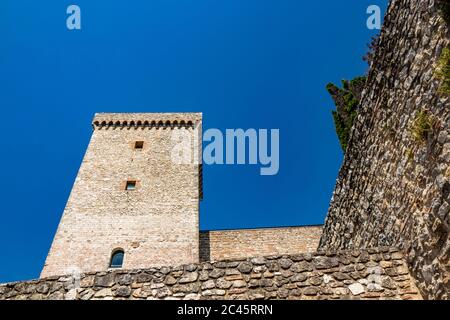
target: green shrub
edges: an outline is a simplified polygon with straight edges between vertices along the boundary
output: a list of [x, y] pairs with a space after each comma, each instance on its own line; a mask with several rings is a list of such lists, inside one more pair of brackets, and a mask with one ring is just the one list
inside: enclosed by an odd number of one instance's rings
[[406, 153], [408, 161], [408, 163], [412, 163], [414, 159], [414, 152], [411, 148], [409, 149], [408, 149]]
[[444, 94], [450, 94], [450, 48], [448, 47], [443, 49], [440, 59], [439, 59], [437, 68], [435, 72], [436, 77], [440, 80], [442, 81], [442, 83], [440, 87], [440, 92]]
[[332, 97], [336, 106], [336, 110], [332, 112], [334, 122], [336, 131], [342, 150], [345, 152], [347, 148], [350, 137], [351, 130], [359, 107], [359, 98], [366, 82], [366, 77], [358, 77], [350, 81], [342, 80], [342, 89], [331, 83], [327, 84], [326, 88]]
[[432, 132], [434, 124], [434, 121], [431, 115], [425, 110], [420, 110], [417, 114], [411, 126], [410, 130], [414, 140], [420, 144], [422, 144], [426, 142], [430, 136]]
[[367, 78], [366, 76], [360, 76], [355, 78], [351, 80], [350, 81], [350, 87], [363, 86], [365, 85]]
[[346, 124], [336, 111], [332, 111], [333, 118], [334, 120], [335, 128], [341, 147], [345, 154], [345, 151], [347, 147], [350, 135], [350, 130]]

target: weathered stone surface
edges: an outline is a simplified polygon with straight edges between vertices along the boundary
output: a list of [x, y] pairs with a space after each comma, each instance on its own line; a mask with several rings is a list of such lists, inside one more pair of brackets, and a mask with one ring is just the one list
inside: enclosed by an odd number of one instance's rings
[[209, 277], [214, 279], [224, 276], [225, 272], [223, 269], [215, 269], [213, 270], [209, 273]]
[[[285, 258], [281, 259], [280, 258], [279, 265], [280, 267], [284, 269], [286, 269], [290, 268], [293, 263], [294, 262], [290, 259]], [[279, 271], [277, 270], [269, 270], [272, 271]]]
[[242, 280], [234, 280], [232, 284], [233, 288], [242, 288], [247, 286], [246, 282]]
[[145, 272], [144, 272], [137, 274], [136, 281], [138, 283], [142, 283], [151, 281], [153, 279], [153, 275]]
[[176, 283], [177, 281], [173, 276], [169, 275], [165, 277], [164, 284], [168, 285], [172, 285]]
[[72, 289], [70, 290], [64, 295], [64, 299], [67, 300], [76, 300], [78, 296], [78, 294], [77, 289]]
[[318, 294], [319, 293], [319, 289], [315, 287], [308, 287], [303, 290], [303, 294], [307, 296], [313, 296]]
[[331, 275], [337, 280], [339, 281], [348, 280], [352, 278], [348, 275], [344, 273], [340, 272], [336, 272]]
[[137, 288], [137, 289], [133, 291], [132, 296], [135, 298], [147, 298], [149, 295], [150, 294], [141, 288]]
[[209, 274], [207, 270], [204, 270], [200, 271], [199, 275], [199, 279], [200, 281], [204, 281], [208, 279], [209, 278]]
[[262, 292], [253, 292], [249, 294], [249, 299], [254, 300], [260, 300], [265, 298], [265, 294]]
[[60, 292], [55, 292], [51, 294], [45, 299], [52, 300], [63, 300], [64, 298], [64, 294]]
[[192, 294], [187, 294], [184, 298], [183, 300], [198, 300], [202, 297], [200, 295], [195, 293], [190, 293]]
[[114, 295], [112, 294], [112, 290], [109, 288], [104, 288], [106, 289], [102, 289], [98, 291], [94, 294], [94, 297], [98, 298], [102, 298]]
[[190, 264], [186, 265], [184, 269], [186, 270], [184, 271], [192, 272], [196, 270], [197, 270], [197, 265], [195, 264]]
[[94, 285], [94, 281], [95, 277], [96, 276], [90, 275], [81, 279], [80, 284], [81, 287], [90, 287]]
[[[113, 274], [106, 274], [108, 275], [100, 276], [96, 277], [94, 283], [95, 286], [102, 287], [110, 287], [115, 283], [114, 276]], [[144, 282], [143, 280], [142, 282]]]
[[303, 261], [295, 263], [291, 266], [291, 269], [290, 269], [292, 272], [299, 273], [306, 271], [311, 271], [312, 269], [312, 265], [306, 261]]
[[[420, 299], [419, 294], [407, 271], [404, 259], [398, 259], [391, 271], [385, 272], [381, 266], [385, 260], [376, 261], [370, 259], [363, 264], [360, 259], [349, 264], [339, 263], [340, 257], [352, 255], [347, 251], [337, 252], [319, 252], [309, 257], [304, 256], [300, 261], [294, 262], [295, 258], [289, 255], [251, 258], [244, 260], [214, 262], [214, 266], [221, 266], [226, 268], [217, 268], [208, 263], [186, 266], [165, 267], [140, 270], [113, 270], [107, 273], [101, 272], [82, 279], [79, 284], [71, 278], [51, 278], [34, 281], [0, 285], [0, 300], [9, 299], [79, 299], [83, 300], [100, 299], [235, 299], [325, 299], [330, 298], [347, 299], [360, 298], [364, 299], [383, 298], [398, 299], [409, 298]], [[364, 257], [372, 254], [362, 250], [356, 257]], [[268, 268], [279, 271], [270, 272]]]
[[[226, 280], [230, 281], [239, 280], [243, 279], [243, 275], [239, 273], [238, 274], [230, 275], [231, 276], [226, 276], [225, 279]], [[261, 277], [261, 275], [259, 274], [256, 275], [259, 277]], [[250, 275], [251, 277], [253, 276], [251, 275]]]
[[309, 279], [309, 283], [314, 286], [318, 286], [323, 283], [323, 278], [319, 276], [314, 276]]
[[197, 280], [198, 278], [198, 273], [196, 272], [185, 272], [181, 278], [178, 281], [180, 284], [193, 282]]
[[156, 281], [154, 281], [150, 284], [149, 288], [150, 286], [150, 289], [158, 289], [163, 287], [166, 285], [162, 282]]
[[218, 279], [216, 282], [216, 287], [220, 289], [228, 289], [232, 286], [232, 282], [228, 281], [224, 279]]
[[[273, 261], [269, 261], [267, 265], [269, 273], [270, 272], [274, 272], [279, 271], [281, 264], [279, 264]], [[286, 262], [282, 263], [285, 265], [286, 265]]]
[[162, 287], [164, 288], [157, 289], [156, 292], [156, 297], [161, 299], [169, 296], [172, 294], [171, 290], [167, 287]]
[[132, 283], [132, 276], [129, 274], [123, 274], [118, 276], [116, 281], [121, 285], [128, 285]]
[[266, 263], [266, 259], [263, 257], [256, 257], [251, 259], [251, 263], [253, 263], [255, 265], [264, 265]]
[[292, 282], [302, 282], [306, 280], [308, 278], [306, 274], [304, 273], [299, 273], [294, 275], [290, 278], [291, 283]]
[[318, 257], [314, 258], [314, 264], [317, 269], [327, 269], [332, 268], [338, 265], [338, 263], [336, 259], [334, 259], [327, 257], [325, 257], [321, 256], [323, 257]]
[[215, 284], [214, 280], [208, 280], [203, 283], [202, 282], [201, 289], [203, 290], [215, 288]]
[[277, 295], [279, 299], [284, 299], [288, 298], [289, 294], [289, 290], [282, 288], [277, 291]]
[[129, 297], [131, 293], [131, 291], [130, 287], [126, 286], [121, 286], [116, 289], [115, 296], [120, 297]]
[[[90, 300], [92, 299], [94, 295], [94, 291], [92, 290], [88, 290], [86, 291], [81, 293], [80, 295], [80, 299], [83, 300]], [[33, 301], [33, 296], [31, 298]]]
[[36, 292], [44, 294], [48, 292], [49, 290], [49, 286], [45, 281], [44, 283], [37, 285], [36, 290]]
[[355, 296], [365, 292], [364, 286], [359, 283], [355, 283], [348, 286], [348, 287], [352, 294]]
[[240, 272], [245, 273], [250, 273], [252, 271], [253, 267], [253, 265], [249, 262], [243, 262], [239, 264], [238, 269]]
[[209, 290], [203, 291], [203, 295], [206, 296], [213, 296], [215, 295], [220, 296], [224, 296], [226, 292], [225, 290], [217, 289], [213, 289]]
[[[354, 123], [345, 158], [337, 181], [319, 246], [319, 250], [336, 250], [380, 247], [384, 249], [355, 256], [364, 264], [369, 260], [377, 263], [385, 260], [382, 266], [390, 277], [407, 272], [387, 262], [390, 254], [392, 261], [403, 260], [403, 252], [386, 249], [390, 247], [404, 248], [409, 268], [412, 272], [424, 297], [431, 299], [450, 299], [450, 286], [444, 285], [448, 272], [445, 260], [437, 257], [448, 256], [448, 247], [445, 243], [449, 235], [448, 199], [450, 188], [450, 146], [446, 146], [450, 138], [450, 101], [448, 96], [438, 91], [442, 81], [435, 77], [437, 64], [442, 52], [450, 43], [448, 26], [440, 16], [438, 0], [391, 0], [378, 43], [371, 59], [372, 63], [360, 101], [359, 111]], [[421, 113], [424, 124], [431, 126], [427, 131], [416, 124]], [[364, 297], [379, 297], [371, 292]]]

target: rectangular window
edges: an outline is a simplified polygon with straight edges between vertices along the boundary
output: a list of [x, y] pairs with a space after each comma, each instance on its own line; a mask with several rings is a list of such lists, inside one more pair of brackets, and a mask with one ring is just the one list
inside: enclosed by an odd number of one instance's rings
[[136, 188], [136, 181], [128, 181], [127, 180], [125, 189], [129, 191], [135, 190]]
[[142, 150], [144, 145], [144, 141], [136, 141], [135, 144], [135, 149], [138, 150]]

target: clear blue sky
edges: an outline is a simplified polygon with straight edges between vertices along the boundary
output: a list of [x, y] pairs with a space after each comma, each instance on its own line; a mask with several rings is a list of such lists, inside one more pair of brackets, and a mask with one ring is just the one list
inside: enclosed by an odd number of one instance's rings
[[[98, 0], [46, 1], [0, 0], [0, 102], [2, 119], [0, 145], [0, 198], [0, 242], [2, 246], [0, 258], [0, 282], [36, 278], [41, 270], [91, 134], [90, 122], [95, 112], [141, 112], [200, 111], [204, 113], [204, 128], [280, 128], [280, 170], [277, 176], [259, 176], [259, 166], [205, 166], [204, 171], [204, 200], [201, 205], [201, 229], [247, 228], [252, 227], [323, 224], [342, 157], [330, 112], [333, 104], [325, 89], [326, 84], [366, 73], [367, 65], [361, 60], [371, 36], [377, 33], [365, 27], [367, 5], [378, 4], [385, 10], [387, 0], [308, 1], [292, 0], [176, 0], [104, 1]], [[66, 7], [71, 4], [80, 5], [82, 12], [82, 31], [69, 31], [66, 27]]]

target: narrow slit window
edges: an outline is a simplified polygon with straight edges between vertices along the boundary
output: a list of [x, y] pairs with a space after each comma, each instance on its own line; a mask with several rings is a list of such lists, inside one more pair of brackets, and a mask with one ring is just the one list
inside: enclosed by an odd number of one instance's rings
[[136, 141], [135, 144], [135, 149], [138, 150], [142, 150], [144, 145], [144, 141]]
[[124, 255], [124, 251], [122, 250], [118, 250], [114, 251], [111, 257], [110, 266], [110, 268], [121, 268], [123, 264]]
[[136, 189], [136, 181], [127, 181], [126, 184], [125, 190], [131, 191]]

